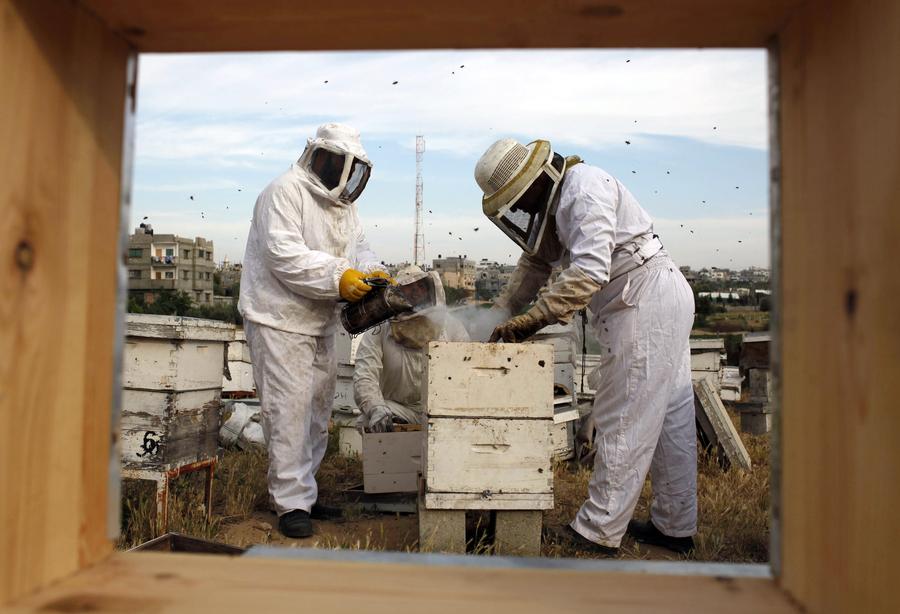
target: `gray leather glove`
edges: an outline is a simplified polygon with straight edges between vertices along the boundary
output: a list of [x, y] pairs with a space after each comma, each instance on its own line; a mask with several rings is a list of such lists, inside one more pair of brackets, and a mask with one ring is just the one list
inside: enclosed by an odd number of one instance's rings
[[369, 417], [367, 431], [372, 433], [393, 432], [393, 416], [390, 410], [387, 406], [377, 406], [372, 411]]

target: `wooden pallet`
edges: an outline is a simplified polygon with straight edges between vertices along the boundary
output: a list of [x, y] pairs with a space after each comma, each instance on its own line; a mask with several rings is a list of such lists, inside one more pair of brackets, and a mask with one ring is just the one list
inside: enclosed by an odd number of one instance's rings
[[738, 432], [725, 409], [711, 376], [693, 382], [695, 398], [696, 417], [706, 443], [710, 446], [719, 450], [720, 456], [730, 465], [746, 470], [751, 469], [751, 460]]

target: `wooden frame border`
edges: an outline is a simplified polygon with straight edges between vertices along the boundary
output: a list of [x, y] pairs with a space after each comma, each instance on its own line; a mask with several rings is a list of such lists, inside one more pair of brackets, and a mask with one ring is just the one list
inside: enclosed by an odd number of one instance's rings
[[[0, 132], [4, 140], [0, 163], [0, 238], [6, 268], [0, 300], [0, 372], [6, 385], [2, 394], [0, 534], [0, 603], [16, 599], [20, 608], [168, 609], [219, 605], [221, 609], [336, 605], [385, 609], [456, 609], [493, 599], [500, 609], [533, 610], [565, 604], [592, 610], [603, 603], [652, 609], [730, 610], [789, 609], [792, 600], [809, 611], [899, 610], [900, 602], [890, 583], [900, 567], [900, 530], [896, 521], [900, 423], [889, 387], [900, 368], [896, 307], [900, 283], [893, 266], [893, 235], [900, 224], [896, 177], [900, 159], [900, 4], [891, 0], [669, 0], [569, 0], [513, 6], [494, 0], [466, 0], [444, 4], [397, 0], [389, 5], [350, 0], [334, 5], [300, 5], [282, 0], [30, 0], [0, 0]], [[572, 571], [436, 569], [395, 564], [203, 559], [185, 556], [113, 555], [104, 522], [115, 503], [107, 487], [111, 443], [106, 415], [112, 402], [117, 254], [112, 239], [120, 229], [122, 187], [129, 63], [138, 51], [479, 47], [764, 46], [777, 39], [781, 146], [780, 209], [773, 200], [773, 225], [778, 267], [782, 414], [780, 505], [775, 511], [781, 538], [775, 581]], [[408, 596], [383, 598], [383, 586], [399, 574], [414, 584]]]

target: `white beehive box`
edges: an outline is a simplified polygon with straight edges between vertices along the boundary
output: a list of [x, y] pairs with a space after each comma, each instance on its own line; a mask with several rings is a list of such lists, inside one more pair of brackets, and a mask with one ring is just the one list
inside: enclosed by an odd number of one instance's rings
[[440, 343], [430, 343], [428, 350], [426, 405], [428, 415], [423, 472], [425, 479], [425, 507], [431, 509], [496, 509], [519, 510], [551, 509], [553, 505], [552, 451], [554, 358], [553, 346], [545, 344]]
[[576, 358], [580, 340], [579, 330], [574, 325], [555, 324], [544, 328], [531, 338], [534, 343], [548, 343], [554, 346], [554, 378], [555, 392], [554, 399], [557, 407], [567, 404], [573, 406], [577, 403], [575, 382]]
[[691, 370], [693, 379], [703, 379], [711, 372], [719, 373], [722, 362], [722, 356], [725, 350], [724, 339], [720, 338], [713, 338], [711, 339], [690, 339], [691, 365]]
[[335, 333], [335, 354], [336, 360], [339, 365], [352, 365], [354, 361], [353, 341], [354, 339], [348, 332], [339, 326]]
[[418, 478], [421, 467], [422, 443], [423, 430], [399, 430], [394, 432], [384, 433], [366, 433], [362, 435], [362, 455], [364, 479], [364, 492], [371, 493], [416, 492], [418, 488]]
[[228, 364], [230, 380], [223, 376], [222, 385], [223, 392], [253, 394], [256, 389], [248, 343], [243, 329], [237, 329], [234, 333], [234, 338], [228, 344]]
[[127, 323], [123, 377], [121, 432], [123, 462], [126, 469], [165, 470], [214, 457], [216, 449], [225, 347], [235, 334], [233, 325], [216, 321], [170, 316], [128, 314]]
[[234, 333], [234, 339], [228, 342], [228, 358], [229, 362], [238, 361], [240, 362], [251, 363], [250, 352], [245, 333], [243, 329], [236, 329]]
[[353, 378], [354, 372], [354, 365], [338, 363], [333, 402], [333, 411], [353, 414], [358, 415], [359, 411], [355, 402]]
[[223, 378], [223, 392], [238, 392], [251, 393], [255, 392], [255, 382], [251, 363], [240, 361], [229, 361], [229, 371], [231, 376], [231, 380]]

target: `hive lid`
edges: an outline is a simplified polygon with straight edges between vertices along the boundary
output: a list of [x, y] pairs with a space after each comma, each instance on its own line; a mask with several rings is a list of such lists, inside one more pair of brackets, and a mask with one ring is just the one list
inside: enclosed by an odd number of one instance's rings
[[216, 341], [228, 342], [234, 340], [235, 325], [215, 320], [177, 316], [143, 314], [128, 314], [126, 320], [126, 337], [169, 339]]

